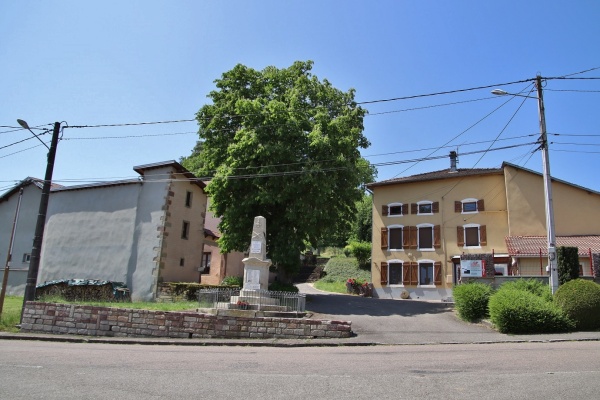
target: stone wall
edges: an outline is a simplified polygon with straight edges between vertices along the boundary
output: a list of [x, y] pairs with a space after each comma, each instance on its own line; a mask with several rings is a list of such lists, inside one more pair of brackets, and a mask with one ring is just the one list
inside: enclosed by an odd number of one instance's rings
[[329, 338], [346, 338], [352, 335], [351, 322], [293, 318], [257, 317], [213, 315], [194, 312], [171, 312], [143, 310], [35, 302], [26, 302], [21, 327], [21, 332], [30, 332], [60, 334], [71, 334], [92, 336], [127, 337], [203, 338], [217, 338], [238, 339], [249, 338], [264, 339], [271, 338], [294, 339]]

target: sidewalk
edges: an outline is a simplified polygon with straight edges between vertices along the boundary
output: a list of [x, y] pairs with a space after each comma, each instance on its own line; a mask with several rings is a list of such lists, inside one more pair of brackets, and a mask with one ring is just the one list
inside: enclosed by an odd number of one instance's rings
[[359, 296], [321, 292], [310, 285], [304, 283], [297, 285], [302, 293], [307, 295], [306, 307], [315, 319], [352, 321], [352, 329], [356, 336], [345, 339], [186, 339], [150, 338], [92, 337], [72, 335], [61, 335], [0, 332], [0, 340], [32, 340], [83, 343], [206, 346], [260, 346], [283, 347], [335, 346], [413, 345], [434, 344], [470, 344], [514, 342], [600, 341], [600, 332], [579, 332], [560, 334], [520, 335], [509, 335], [501, 334], [485, 324], [469, 324], [457, 318], [452, 304], [428, 301], [400, 300], [365, 298]]

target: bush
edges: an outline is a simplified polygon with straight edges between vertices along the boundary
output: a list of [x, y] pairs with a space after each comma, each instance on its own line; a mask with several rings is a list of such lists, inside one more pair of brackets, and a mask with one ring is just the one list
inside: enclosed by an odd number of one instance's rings
[[543, 333], [564, 332], [574, 329], [574, 324], [554, 303], [546, 301], [541, 297], [528, 291], [503, 286], [496, 293], [491, 296], [489, 303], [489, 309], [490, 319], [499, 331], [503, 333]]
[[555, 302], [571, 320], [575, 323], [576, 329], [583, 330], [595, 330], [600, 329], [600, 285], [591, 281], [576, 279], [568, 282], [560, 286], [555, 294]]
[[324, 269], [325, 276], [321, 280], [326, 283], [341, 282], [345, 284], [348, 278], [352, 277], [364, 281], [371, 281], [370, 271], [360, 270], [357, 260], [354, 258], [336, 257], [338, 258], [331, 258], [327, 263]]
[[295, 285], [291, 284], [283, 283], [277, 281], [270, 284], [268, 289], [269, 291], [286, 292], [292, 292], [296, 293], [300, 291], [299, 290]]
[[237, 286], [242, 287], [243, 285], [243, 278], [238, 276], [227, 276], [222, 280], [221, 285], [228, 286]]
[[485, 318], [489, 315], [488, 310], [488, 305], [489, 299], [493, 293], [493, 289], [488, 284], [472, 282], [474, 283], [467, 283], [456, 286], [453, 290], [453, 295], [458, 314], [461, 319], [472, 322]]
[[550, 286], [536, 279], [518, 279], [513, 281], [507, 282], [502, 285], [502, 289], [512, 289], [530, 292], [548, 302], [553, 302], [552, 292]]
[[356, 258], [360, 267], [365, 269], [369, 267], [369, 262], [371, 255], [371, 242], [363, 242], [353, 241], [348, 244], [345, 249], [349, 249], [350, 254]]
[[579, 264], [578, 247], [566, 247], [562, 246], [557, 248], [557, 270], [558, 274], [559, 286], [571, 280], [579, 278]]

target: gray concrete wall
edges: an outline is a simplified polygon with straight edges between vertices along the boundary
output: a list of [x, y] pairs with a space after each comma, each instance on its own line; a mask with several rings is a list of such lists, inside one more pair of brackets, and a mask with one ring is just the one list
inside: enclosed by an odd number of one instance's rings
[[[12, 260], [9, 271], [7, 290], [7, 294], [12, 295], [23, 295], [25, 288], [26, 280], [29, 267], [29, 262], [23, 262], [23, 255], [31, 253], [41, 194], [41, 189], [33, 184], [29, 184], [24, 189], [13, 247]], [[9, 244], [19, 195], [18, 197], [18, 192], [5, 201], [0, 203], [0, 281], [3, 280], [5, 266], [9, 249]]]

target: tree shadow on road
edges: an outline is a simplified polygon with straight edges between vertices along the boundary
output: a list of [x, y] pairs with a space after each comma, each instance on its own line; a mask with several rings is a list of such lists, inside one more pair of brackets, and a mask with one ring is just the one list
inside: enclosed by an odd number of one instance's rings
[[422, 301], [369, 298], [351, 295], [308, 294], [306, 296], [306, 309], [314, 313], [338, 316], [364, 315], [375, 316], [390, 316], [395, 315], [409, 317], [414, 315], [447, 313], [453, 311], [453, 305], [448, 303], [435, 303]]

